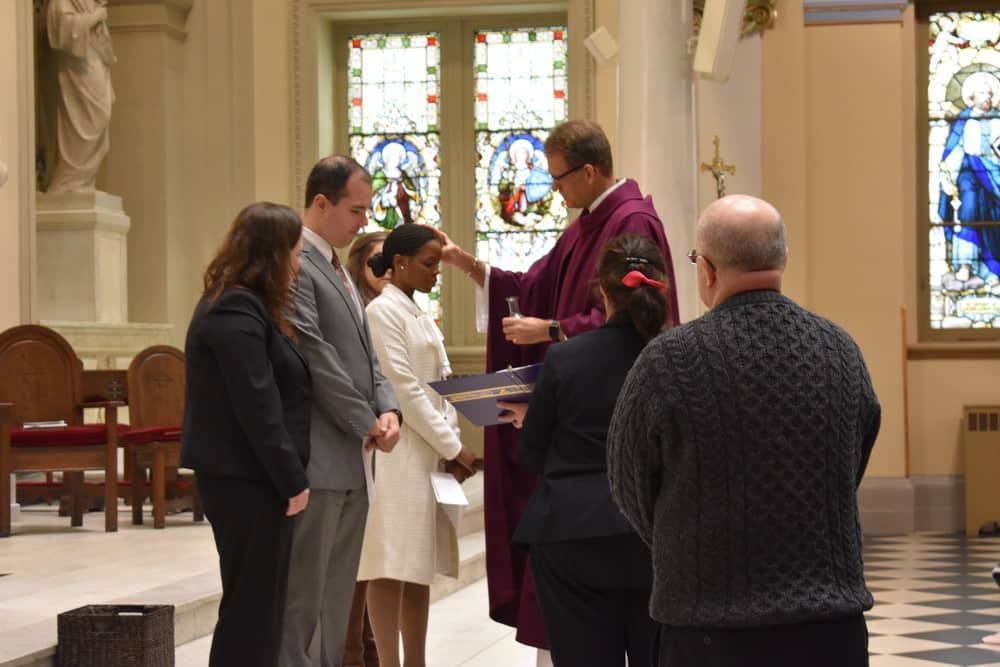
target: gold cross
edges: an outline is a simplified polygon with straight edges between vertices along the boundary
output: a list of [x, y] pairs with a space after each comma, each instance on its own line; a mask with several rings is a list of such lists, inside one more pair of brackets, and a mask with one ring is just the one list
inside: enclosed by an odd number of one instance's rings
[[711, 163], [701, 163], [700, 167], [701, 171], [709, 171], [715, 179], [717, 184], [717, 197], [720, 198], [724, 197], [726, 193], [726, 174], [735, 175], [735, 165], [727, 165], [720, 156], [719, 145], [720, 141], [718, 135], [713, 135], [714, 155]]

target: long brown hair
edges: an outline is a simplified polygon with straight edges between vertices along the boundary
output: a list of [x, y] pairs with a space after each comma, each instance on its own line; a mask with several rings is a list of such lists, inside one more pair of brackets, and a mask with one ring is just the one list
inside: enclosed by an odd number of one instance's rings
[[[624, 276], [631, 271], [638, 271], [647, 278], [665, 283], [665, 260], [659, 248], [649, 237], [633, 234], [623, 234], [609, 240], [603, 248], [598, 263], [598, 281], [615, 310], [611, 321], [623, 319], [630, 321], [637, 331], [647, 340], [662, 332], [667, 325], [668, 311], [666, 291], [645, 283], [631, 288], [622, 283]], [[665, 289], [673, 289], [670, 284]]]
[[287, 317], [290, 310], [291, 254], [302, 234], [302, 223], [297, 213], [288, 207], [268, 202], [256, 202], [246, 207], [237, 215], [219, 249], [204, 273], [204, 290], [213, 302], [225, 289], [236, 286], [247, 288], [260, 296], [275, 326], [287, 337], [296, 338]]
[[387, 232], [380, 231], [363, 234], [355, 238], [350, 248], [347, 261], [347, 270], [358, 289], [366, 305], [378, 295], [370, 286], [365, 274], [366, 261], [371, 253], [371, 249], [375, 244], [384, 242], [388, 235]]

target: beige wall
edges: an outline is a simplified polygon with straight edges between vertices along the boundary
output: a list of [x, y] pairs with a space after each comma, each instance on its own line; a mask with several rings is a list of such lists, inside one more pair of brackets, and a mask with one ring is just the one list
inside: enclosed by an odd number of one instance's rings
[[1000, 388], [997, 381], [1000, 376], [1000, 360], [922, 360], [909, 362], [909, 395], [911, 459], [911, 474], [916, 475], [957, 475], [963, 472], [961, 437], [960, 431], [964, 405], [1000, 405]]
[[869, 474], [875, 476], [901, 476], [905, 474], [902, 371], [904, 359], [901, 314], [904, 300], [903, 233], [901, 160], [904, 140], [898, 122], [906, 109], [901, 81], [902, 31], [896, 24], [808, 27], [806, 43], [807, 139], [807, 217], [809, 229], [804, 259], [810, 266], [808, 291], [811, 308], [845, 327], [855, 337], [864, 352], [883, 407], [882, 429]]
[[906, 470], [903, 406], [903, 370], [904, 356], [901, 314], [906, 292], [902, 246], [904, 235], [904, 195], [901, 163], [908, 138], [902, 135], [899, 118], [912, 112], [901, 77], [904, 54], [903, 29], [897, 24], [805, 27], [801, 23], [801, 5], [784, 4], [777, 28], [763, 40], [764, 132], [764, 194], [783, 211], [789, 226], [790, 257], [787, 292], [806, 306], [842, 325], [856, 338], [865, 356], [883, 406], [882, 430], [869, 467], [869, 476], [902, 477]]
[[783, 286], [785, 293], [808, 308], [810, 301], [807, 287], [810, 270], [806, 255], [808, 244], [807, 191], [806, 168], [809, 152], [806, 143], [807, 112], [806, 99], [806, 31], [803, 25], [802, 0], [784, 0], [781, 5], [780, 16], [773, 29], [768, 31], [762, 41], [761, 66], [762, 126], [762, 189], [764, 198], [774, 204], [783, 214], [787, 227], [790, 255]]
[[0, 2], [0, 90], [5, 91], [0, 97], [0, 160], [8, 170], [8, 182], [0, 188], [0, 235], [3, 239], [0, 249], [0, 331], [30, 318], [28, 300], [24, 298], [30, 291], [30, 276], [25, 274], [26, 264], [30, 262], [31, 242], [30, 222], [33, 209], [34, 161], [31, 157], [34, 148], [30, 98], [33, 93], [30, 78], [20, 73], [31, 71], [31, 12], [29, 3]]
[[917, 344], [917, 281], [916, 246], [922, 239], [917, 218], [916, 118], [915, 71], [916, 39], [912, 5], [905, 11], [901, 24], [855, 25], [803, 27], [800, 3], [784, 3], [777, 27], [763, 39], [763, 194], [778, 205], [788, 221], [791, 253], [786, 287], [795, 299], [844, 326], [862, 347], [883, 406], [883, 426], [868, 473], [872, 477], [904, 477], [907, 472], [905, 403], [908, 399], [909, 473], [915, 475], [953, 475], [961, 473], [960, 421], [962, 405], [1000, 403], [995, 379], [1000, 371], [1000, 360], [950, 359], [906, 361], [906, 343]]

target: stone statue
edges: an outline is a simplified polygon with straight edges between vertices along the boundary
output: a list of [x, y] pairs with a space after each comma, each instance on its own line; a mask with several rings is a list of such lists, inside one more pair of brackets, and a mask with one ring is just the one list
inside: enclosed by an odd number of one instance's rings
[[48, 0], [46, 11], [46, 29], [49, 43], [54, 52], [59, 94], [57, 114], [57, 159], [47, 193], [94, 192], [98, 169], [109, 148], [109, 125], [114, 97], [109, 68], [115, 61], [107, 21], [106, 0]]

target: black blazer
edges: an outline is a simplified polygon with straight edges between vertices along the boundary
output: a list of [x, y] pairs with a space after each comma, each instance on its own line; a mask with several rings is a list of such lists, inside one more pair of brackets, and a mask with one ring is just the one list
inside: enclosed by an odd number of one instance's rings
[[290, 340], [284, 337], [273, 323], [258, 295], [246, 289], [232, 288], [226, 290], [212, 303], [204, 295], [196, 308], [187, 333], [186, 346], [186, 390], [181, 465], [204, 474], [258, 480], [269, 480], [282, 498], [291, 498], [309, 486], [305, 471], [310, 452], [311, 384], [307, 363]]
[[612, 500], [607, 473], [606, 446], [607, 433], [618, 395], [628, 373], [646, 343], [630, 323], [611, 322], [604, 326], [549, 347], [534, 389], [521, 435], [520, 462], [541, 476], [513, 537], [515, 543], [530, 544], [630, 534], [633, 530]]

